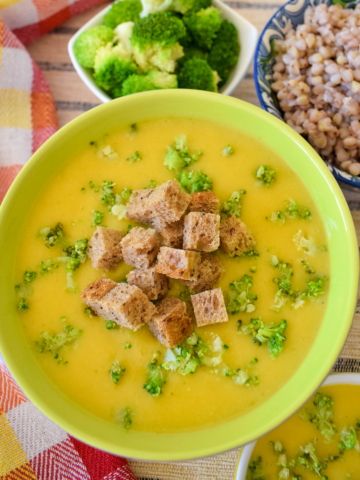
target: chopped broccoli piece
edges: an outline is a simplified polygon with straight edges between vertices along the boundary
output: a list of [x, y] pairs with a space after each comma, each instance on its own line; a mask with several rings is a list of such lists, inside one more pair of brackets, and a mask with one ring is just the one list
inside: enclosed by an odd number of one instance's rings
[[288, 219], [296, 219], [309, 220], [312, 218], [312, 214], [309, 208], [299, 205], [294, 199], [289, 199], [287, 204], [283, 210], [279, 210], [272, 212], [269, 218], [272, 222], [277, 222], [284, 223]]
[[126, 187], [122, 189], [118, 195], [120, 197], [115, 200], [120, 200], [120, 203], [126, 204], [128, 201], [132, 193], [132, 189]]
[[262, 458], [263, 457], [259, 456], [252, 460], [251, 460], [248, 466], [247, 475], [246, 479], [249, 480], [266, 480], [265, 475], [264, 477], [263, 470]]
[[47, 259], [41, 261], [39, 269], [41, 274], [51, 273], [49, 272], [51, 272], [59, 267], [59, 262], [55, 259]]
[[315, 271], [306, 260], [302, 259], [301, 258], [300, 262], [304, 269], [306, 273], [310, 275], [315, 273]]
[[272, 263], [273, 267], [277, 269], [280, 274], [272, 280], [277, 286], [277, 290], [275, 295], [274, 302], [272, 308], [275, 310], [280, 310], [285, 304], [289, 299], [293, 299], [295, 296], [295, 290], [294, 292], [292, 281], [294, 273], [293, 268], [290, 264], [279, 260], [276, 256], [272, 256]]
[[225, 376], [231, 378], [236, 385], [243, 385], [248, 387], [251, 386], [255, 386], [259, 384], [259, 380], [258, 376], [252, 373], [253, 368], [258, 362], [258, 360], [255, 356], [245, 367], [234, 369], [230, 368], [225, 365], [221, 370], [221, 373]]
[[157, 357], [155, 356], [152, 361], [148, 365], [148, 374], [147, 379], [143, 387], [151, 396], [159, 396], [162, 392], [163, 387], [166, 382], [166, 378], [162, 367], [159, 363]]
[[297, 464], [319, 476], [321, 480], [326, 480], [328, 477], [324, 475], [325, 471], [327, 467], [327, 461], [321, 461], [317, 455], [315, 447], [313, 443], [308, 444], [299, 448], [301, 452], [297, 457]]
[[181, 185], [188, 193], [192, 193], [204, 191], [212, 190], [213, 186], [213, 182], [204, 172], [200, 171], [191, 170], [189, 171], [182, 171], [179, 176], [178, 179]]
[[297, 249], [298, 250], [303, 252], [307, 255], [312, 256], [316, 254], [318, 252], [318, 248], [313, 239], [307, 237], [303, 234], [302, 230], [300, 230], [293, 236], [293, 241]]
[[19, 299], [17, 303], [17, 310], [21, 312], [27, 311], [29, 308], [29, 304], [27, 300], [27, 299], [22, 297], [22, 298]]
[[240, 51], [239, 36], [236, 27], [230, 22], [226, 20], [223, 20], [214, 40], [208, 57], [208, 61], [211, 68], [217, 72], [220, 78], [220, 86], [222, 86], [226, 83], [230, 76], [230, 75], [238, 61]]
[[88, 68], [93, 68], [95, 63], [95, 57], [99, 48], [105, 45], [113, 40], [114, 33], [112, 29], [104, 25], [99, 25], [90, 28], [79, 35], [74, 44], [74, 54], [81, 66]]
[[233, 146], [231, 145], [227, 145], [223, 148], [222, 153], [222, 155], [228, 157], [233, 155], [235, 151]]
[[118, 417], [118, 418], [124, 429], [128, 430], [132, 425], [133, 423], [133, 415], [132, 410], [128, 407], [126, 407], [120, 411]]
[[217, 92], [218, 75], [209, 65], [205, 59], [197, 58], [192, 58], [183, 63], [178, 74], [179, 88], [194, 89]]
[[106, 180], [102, 182], [101, 189], [101, 202], [105, 205], [109, 207], [112, 207], [116, 202], [116, 196], [114, 191], [115, 185], [115, 183], [111, 181]]
[[215, 7], [212, 6], [205, 8], [190, 14], [184, 17], [184, 22], [195, 40], [195, 44], [204, 49], [210, 50], [213, 45], [216, 35], [220, 28], [223, 21], [220, 10]]
[[142, 154], [138, 151], [136, 149], [136, 151], [129, 155], [126, 159], [129, 163], [135, 163], [141, 160], [142, 158]]
[[227, 309], [230, 314], [234, 314], [242, 312], [252, 313], [255, 309], [255, 303], [258, 298], [256, 294], [251, 291], [253, 284], [253, 279], [251, 275], [245, 274], [239, 279], [234, 281], [229, 284], [229, 288], [227, 304]]
[[96, 226], [102, 225], [104, 217], [104, 213], [98, 210], [94, 210], [92, 216], [92, 223], [95, 227]]
[[314, 278], [308, 281], [304, 290], [301, 295], [305, 298], [316, 298], [324, 294], [324, 290], [326, 278], [324, 277], [314, 277]]
[[267, 165], [260, 165], [257, 169], [255, 173], [255, 177], [262, 185], [266, 186], [270, 186], [276, 179], [277, 174], [275, 170], [271, 167]]
[[112, 330], [119, 329], [119, 326], [115, 321], [111, 320], [106, 320], [105, 323], [105, 328], [108, 330]]
[[100, 158], [104, 158], [110, 160], [115, 160], [119, 158], [119, 156], [118, 154], [111, 145], [106, 145], [98, 150], [98, 155]]
[[75, 342], [80, 336], [82, 332], [80, 329], [71, 325], [65, 325], [63, 330], [57, 333], [50, 333], [46, 331], [41, 333], [40, 338], [34, 343], [39, 353], [50, 353], [52, 356], [58, 363], [63, 364], [67, 363], [62, 356], [61, 353], [64, 347], [69, 346]]
[[99, 48], [96, 54], [94, 68], [95, 68], [94, 79], [97, 85], [113, 97], [117, 97], [121, 95], [121, 89], [123, 83], [127, 77], [137, 72], [137, 67], [133, 61], [128, 58], [127, 59], [121, 51], [120, 54], [116, 46], [106, 45], [106, 46]]
[[177, 80], [176, 75], [166, 73], [165, 72], [152, 71], [145, 75], [141, 74], [137, 74], [131, 75], [124, 81], [122, 88], [122, 95], [128, 95], [134, 93], [138, 93], [144, 91], [169, 88], [177, 88]]
[[114, 361], [111, 366], [109, 370], [109, 374], [113, 383], [117, 385], [120, 381], [126, 371], [126, 368], [121, 366], [119, 361]]
[[208, 7], [212, 4], [212, 0], [172, 0], [171, 7], [172, 10], [178, 12], [182, 14], [184, 14], [191, 11], [191, 12], [195, 12]]
[[35, 271], [25, 271], [23, 275], [23, 280], [24, 284], [28, 284], [34, 281], [37, 277], [37, 272]]
[[118, 0], [112, 4], [111, 9], [103, 16], [102, 24], [113, 29], [118, 25], [130, 21], [134, 22], [139, 19], [142, 8], [140, 0]]
[[167, 147], [167, 150], [165, 155], [164, 164], [169, 170], [173, 171], [178, 172], [191, 165], [195, 162], [201, 157], [202, 153], [201, 151], [191, 153], [188, 146], [187, 139], [186, 135], [179, 135], [171, 145]]
[[224, 202], [223, 203], [221, 209], [221, 214], [226, 217], [230, 216], [234, 216], [239, 218], [241, 215], [242, 204], [243, 198], [246, 193], [246, 190], [242, 189], [238, 190], [240, 191], [235, 191], [230, 195], [229, 199]]
[[125, 350], [128, 350], [132, 348], [132, 344], [129, 342], [127, 342], [123, 345]]
[[93, 318], [95, 315], [93, 311], [90, 307], [85, 307], [84, 310], [83, 309], [85, 315], [91, 318]]
[[40, 235], [44, 242], [45, 246], [49, 248], [57, 245], [63, 240], [64, 236], [64, 228], [62, 224], [61, 223], [57, 223], [54, 227], [45, 227], [40, 230]]
[[347, 428], [343, 428], [340, 432], [340, 436], [339, 449], [342, 454], [345, 450], [350, 450], [355, 449], [360, 452], [360, 446], [358, 441], [356, 429], [353, 427], [349, 427]]
[[67, 271], [72, 272], [79, 268], [82, 263], [84, 263], [87, 257], [88, 239], [81, 239], [76, 241], [75, 241], [74, 245], [66, 247], [68, 248], [63, 249], [67, 256], [67, 266], [66, 264]]
[[270, 354], [274, 357], [278, 356], [283, 351], [285, 340], [286, 340], [285, 331], [287, 327], [287, 320], [282, 320], [276, 324], [266, 324], [259, 318], [252, 318], [248, 324], [241, 326], [241, 331], [246, 334], [252, 337], [253, 341], [258, 344], [261, 345], [267, 344]]
[[305, 419], [309, 420], [326, 440], [330, 440], [335, 435], [336, 431], [336, 427], [334, 423], [334, 409], [333, 411], [334, 402], [332, 398], [328, 395], [324, 394], [320, 392], [317, 392], [313, 400], [314, 409], [306, 411], [303, 415]]
[[142, 18], [135, 23], [131, 40], [135, 60], [141, 69], [145, 71], [155, 67], [162, 71], [171, 73], [175, 71], [176, 65], [176, 61], [183, 56], [183, 48], [178, 41], [185, 36], [186, 32], [183, 22], [170, 12], [158, 12]]
[[208, 346], [201, 337], [194, 333], [190, 337], [183, 342], [183, 344], [173, 349], [167, 351], [165, 358], [165, 362], [161, 365], [165, 370], [174, 371], [182, 375], [193, 374], [199, 366], [203, 364], [204, 359], [210, 350]]

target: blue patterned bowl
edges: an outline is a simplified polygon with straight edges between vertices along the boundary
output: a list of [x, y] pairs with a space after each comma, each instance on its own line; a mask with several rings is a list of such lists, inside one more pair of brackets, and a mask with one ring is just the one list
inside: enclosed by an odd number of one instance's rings
[[[352, 8], [360, 2], [360, 0], [290, 0], [279, 8], [266, 24], [259, 38], [255, 52], [254, 69], [254, 79], [257, 96], [262, 108], [277, 117], [283, 120], [283, 116], [276, 97], [271, 88], [270, 81], [274, 55], [274, 44], [275, 40], [284, 38], [286, 30], [290, 25], [295, 27], [304, 22], [304, 15], [305, 11], [308, 6], [315, 6], [321, 3], [325, 3], [329, 5], [339, 3], [347, 7]], [[332, 165], [327, 165], [337, 180], [353, 187], [360, 188], [360, 178], [349, 174]]]

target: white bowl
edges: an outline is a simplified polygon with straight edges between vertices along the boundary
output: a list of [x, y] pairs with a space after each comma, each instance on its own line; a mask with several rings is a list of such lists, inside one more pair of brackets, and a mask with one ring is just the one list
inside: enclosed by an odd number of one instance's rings
[[[360, 385], [360, 373], [337, 373], [335, 374], [329, 375], [323, 383], [322, 386], [331, 385], [345, 384], [356, 385]], [[256, 444], [256, 441], [246, 445], [243, 449], [239, 462], [235, 480], [246, 480], [246, 477], [248, 466], [251, 456]]]
[[[240, 52], [238, 61], [226, 84], [221, 88], [219, 92], [225, 95], [230, 95], [235, 89], [245, 75], [252, 60], [254, 54], [257, 41], [258, 33], [257, 29], [247, 20], [225, 4], [220, 0], [213, 0], [213, 4], [221, 10], [223, 17], [231, 22], [237, 28], [240, 44]], [[74, 54], [74, 44], [79, 35], [86, 30], [101, 23], [104, 16], [111, 7], [111, 4], [92, 18], [77, 31], [71, 38], [68, 44], [68, 50], [70, 58], [75, 70], [83, 82], [96, 97], [103, 102], [111, 101], [111, 97], [96, 85], [88, 69], [82, 67], [78, 62]]]

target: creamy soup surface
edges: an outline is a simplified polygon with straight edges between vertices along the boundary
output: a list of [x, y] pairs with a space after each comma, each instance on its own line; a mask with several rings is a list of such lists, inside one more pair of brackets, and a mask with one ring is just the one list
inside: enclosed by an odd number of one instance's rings
[[266, 480], [274, 480], [285, 478], [308, 480], [322, 479], [335, 480], [356, 480], [360, 478], [360, 385], [335, 385], [323, 387], [319, 390], [320, 396], [313, 396], [300, 411], [279, 427], [259, 440], [252, 455], [247, 480], [261, 479]]
[[[190, 119], [158, 119], [139, 123], [136, 127], [125, 127], [102, 138], [97, 138], [78, 155], [66, 162], [64, 167], [40, 193], [32, 209], [32, 215], [25, 227], [16, 269], [16, 282], [21, 282], [25, 271], [36, 271], [38, 276], [25, 287], [26, 306], [19, 314], [38, 360], [50, 378], [69, 396], [94, 414], [110, 421], [116, 421], [120, 412], [129, 409], [132, 417], [131, 428], [146, 431], [169, 432], [193, 429], [220, 422], [247, 412], [276, 392], [293, 374], [301, 363], [318, 331], [325, 309], [329, 267], [325, 232], [315, 207], [303, 184], [278, 156], [257, 141], [219, 124]], [[238, 384], [215, 368], [202, 366], [193, 374], [183, 375], [169, 371], [161, 394], [153, 397], [143, 388], [149, 363], [157, 351], [161, 359], [167, 350], [151, 335], [146, 327], [136, 332], [121, 328], [108, 330], [104, 320], [85, 311], [80, 296], [82, 290], [91, 282], [106, 275], [120, 282], [131, 268], [123, 264], [112, 273], [93, 269], [88, 259], [74, 272], [72, 288], [68, 288], [66, 269], [63, 263], [49, 273], [40, 273], [39, 266], [43, 260], [62, 258], [64, 248], [79, 239], [90, 238], [94, 230], [94, 210], [103, 214], [102, 225], [126, 231], [131, 222], [127, 219], [120, 220], [100, 201], [102, 181], [116, 182], [115, 190], [145, 188], [152, 182], [159, 184], [175, 176], [163, 164], [166, 149], [181, 135], [185, 135], [190, 151], [203, 151], [203, 156], [189, 168], [205, 172], [213, 180], [213, 190], [222, 202], [228, 199], [232, 192], [244, 189], [241, 217], [255, 237], [257, 256], [235, 258], [219, 253], [224, 270], [219, 283], [227, 299], [229, 283], [247, 274], [253, 279], [252, 292], [257, 295], [254, 311], [230, 315], [227, 323], [197, 329], [197, 334], [209, 343], [218, 335], [224, 345], [220, 361], [232, 369], [243, 369], [250, 378], [245, 384]], [[274, 298], [278, 288], [276, 280], [281, 272], [274, 266], [278, 262], [286, 262], [294, 269], [291, 281], [294, 291], [304, 291], [306, 283], [317, 277], [326, 278], [324, 292], [297, 302], [288, 299], [281, 308], [274, 309]], [[259, 345], [239, 327], [239, 319], [244, 326], [253, 318], [260, 317], [266, 323], [276, 323], [287, 319], [284, 347], [278, 356], [272, 356], [267, 345]], [[50, 335], [63, 330], [65, 324], [81, 330], [79, 338], [61, 348], [61, 361], [48, 352], [39, 352], [36, 343], [45, 331]], [[61, 222], [65, 235], [63, 241], [52, 247], [45, 246], [40, 231]], [[291, 200], [311, 211], [311, 218], [301, 218], [296, 214], [274, 219], [274, 212], [283, 211]], [[276, 171], [276, 180], [268, 187], [255, 179], [255, 173], [260, 165], [269, 165]], [[127, 369], [117, 384], [112, 381], [108, 371], [115, 360]], [[223, 148], [230, 145], [232, 153], [224, 156]], [[179, 287], [174, 281], [173, 291], [178, 293]], [[20, 302], [24, 296], [20, 287]]]

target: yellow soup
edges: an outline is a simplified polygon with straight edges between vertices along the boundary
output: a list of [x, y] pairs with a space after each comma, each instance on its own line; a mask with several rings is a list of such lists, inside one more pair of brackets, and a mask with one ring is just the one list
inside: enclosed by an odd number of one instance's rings
[[[324, 229], [314, 205], [304, 186], [282, 160], [260, 143], [238, 132], [210, 122], [188, 119], [160, 119], [112, 132], [106, 138], [96, 139], [79, 154], [65, 162], [65, 166], [40, 193], [32, 209], [32, 215], [23, 232], [23, 243], [18, 255], [17, 274], [20, 315], [40, 363], [56, 384], [71, 397], [93, 413], [110, 421], [117, 421], [126, 408], [132, 413], [132, 428], [145, 431], [168, 432], [193, 429], [223, 421], [248, 411], [278, 390], [298, 368], [318, 331], [324, 313], [329, 269]], [[223, 352], [217, 354], [216, 365], [202, 365], [192, 374], [184, 375], [165, 371], [166, 383], [160, 396], [151, 396], [143, 387], [147, 374], [147, 366], [157, 351], [161, 359], [166, 349], [144, 328], [135, 333], [125, 329], [107, 329], [103, 319], [88, 315], [80, 298], [81, 291], [91, 282], [106, 275], [120, 282], [131, 268], [123, 264], [111, 274], [93, 269], [89, 261], [82, 263], [70, 279], [62, 262], [63, 248], [79, 239], [90, 238], [94, 230], [94, 211], [103, 214], [103, 226], [126, 230], [130, 222], [126, 218], [120, 221], [101, 200], [103, 180], [115, 182], [114, 192], [119, 193], [125, 188], [145, 188], [152, 182], [160, 183], [175, 176], [163, 164], [166, 149], [180, 135], [186, 135], [190, 152], [203, 151], [202, 156], [189, 168], [205, 172], [213, 182], [213, 190], [221, 201], [226, 201], [234, 191], [247, 190], [242, 199], [241, 217], [255, 237], [257, 256], [233, 258], [219, 253], [224, 270], [219, 285], [228, 299], [229, 283], [246, 275], [252, 280], [248, 311], [230, 315], [227, 323], [200, 328], [197, 333], [209, 344], [220, 338]], [[284, 319], [288, 321], [282, 350], [277, 356], [270, 353], [271, 345], [280, 339], [275, 337], [260, 345], [243, 329], [252, 318], [261, 318], [265, 324], [277, 324]], [[38, 340], [44, 331], [51, 335], [64, 329], [64, 325], [71, 325], [82, 332], [76, 340], [65, 345], [57, 352], [39, 352]], [[55, 226], [59, 221], [64, 227], [65, 236], [62, 243], [49, 248], [43, 243], [44, 228]], [[255, 173], [260, 165], [267, 165], [276, 171], [276, 180], [268, 186], [256, 179]], [[126, 370], [117, 384], [112, 380], [109, 370], [115, 360]], [[41, 273], [40, 263], [48, 259], [54, 259], [60, 265], [48, 273]], [[25, 271], [37, 271], [36, 279], [22, 280]], [[173, 292], [182, 289], [173, 281]]]
[[247, 477], [248, 480], [260, 479], [265, 480], [275, 480], [284, 478], [307, 480], [317, 479], [340, 480], [358, 480], [360, 476], [360, 385], [336, 385], [321, 388], [318, 393], [309, 400], [302, 410], [292, 417], [282, 425], [258, 441], [253, 452]]

